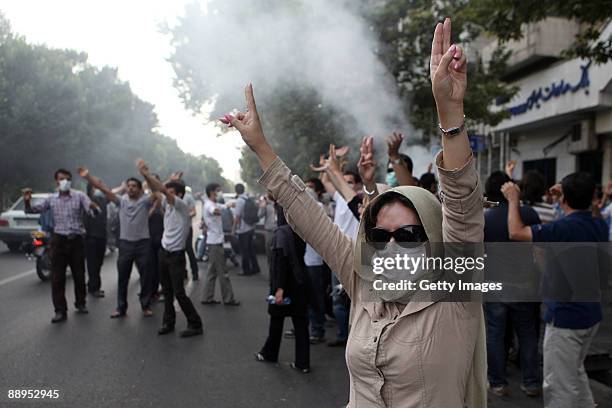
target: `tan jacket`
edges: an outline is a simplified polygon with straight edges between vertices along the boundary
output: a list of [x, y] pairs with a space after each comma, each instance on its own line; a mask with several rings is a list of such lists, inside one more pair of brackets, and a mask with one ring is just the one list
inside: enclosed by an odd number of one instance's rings
[[[407, 408], [416, 407], [466, 407], [475, 408], [486, 407], [486, 364], [482, 307], [481, 303], [435, 302], [409, 302], [401, 311], [396, 303], [363, 301], [361, 295], [365, 282], [354, 270], [354, 244], [325, 214], [305, 190], [306, 186], [297, 175], [293, 175], [281, 159], [276, 159], [265, 172], [258, 182], [268, 189], [283, 208], [288, 222], [297, 233], [316, 250], [335, 273], [352, 300], [351, 317], [352, 325], [346, 351], [346, 358], [350, 376], [350, 394], [348, 408], [393, 407]], [[483, 198], [473, 158], [461, 169], [450, 170], [443, 169], [440, 154], [435, 161], [438, 166], [443, 200], [443, 242], [482, 242], [484, 222], [482, 204]]]

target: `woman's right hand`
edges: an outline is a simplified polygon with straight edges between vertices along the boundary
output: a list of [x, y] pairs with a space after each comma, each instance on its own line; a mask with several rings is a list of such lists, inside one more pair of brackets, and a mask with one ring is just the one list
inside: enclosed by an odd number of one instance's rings
[[264, 135], [259, 116], [257, 111], [254, 97], [252, 84], [248, 84], [245, 89], [245, 97], [247, 105], [247, 113], [239, 112], [234, 116], [229, 114], [219, 119], [222, 123], [227, 124], [231, 127], [235, 127], [240, 133], [243, 140], [256, 154], [260, 162], [261, 167], [265, 170], [275, 159], [276, 155], [266, 139]]

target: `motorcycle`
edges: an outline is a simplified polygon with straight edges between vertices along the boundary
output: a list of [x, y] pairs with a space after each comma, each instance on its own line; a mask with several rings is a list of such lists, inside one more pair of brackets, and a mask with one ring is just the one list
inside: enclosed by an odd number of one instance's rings
[[[200, 234], [196, 239], [195, 245], [195, 249], [196, 257], [199, 262], [208, 262], [209, 258], [207, 251], [206, 244], [206, 237], [204, 234]], [[236, 253], [234, 251], [231, 246], [224, 244], [224, 253], [226, 260], [229, 259], [235, 267], [239, 266], [239, 263], [236, 257]]]
[[46, 281], [50, 279], [51, 275], [51, 267], [49, 255], [49, 237], [44, 231], [36, 231], [31, 233], [32, 241], [25, 249], [26, 255], [30, 260], [36, 259], [36, 272], [41, 281]]

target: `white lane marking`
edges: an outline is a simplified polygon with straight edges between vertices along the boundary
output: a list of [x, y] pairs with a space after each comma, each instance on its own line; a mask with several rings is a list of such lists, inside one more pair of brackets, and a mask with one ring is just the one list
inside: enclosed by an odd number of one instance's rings
[[9, 283], [25, 277], [30, 275], [36, 272], [36, 271], [37, 270], [34, 269], [27, 271], [11, 277], [0, 280], [0, 286], [2, 286]]

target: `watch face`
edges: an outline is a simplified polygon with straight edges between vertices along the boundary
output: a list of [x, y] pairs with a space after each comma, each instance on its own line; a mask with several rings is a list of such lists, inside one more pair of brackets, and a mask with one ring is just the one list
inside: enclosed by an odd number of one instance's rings
[[457, 127], [455, 127], [450, 129], [446, 132], [450, 135], [455, 135], [459, 133], [460, 133], [461, 128]]

